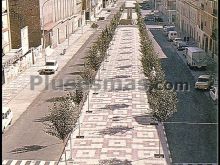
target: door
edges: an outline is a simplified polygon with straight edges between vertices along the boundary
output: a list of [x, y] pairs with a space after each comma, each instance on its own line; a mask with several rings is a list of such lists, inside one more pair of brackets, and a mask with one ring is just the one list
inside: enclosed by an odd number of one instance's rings
[[2, 86], [5, 82], [5, 80], [4, 69], [2, 69]]

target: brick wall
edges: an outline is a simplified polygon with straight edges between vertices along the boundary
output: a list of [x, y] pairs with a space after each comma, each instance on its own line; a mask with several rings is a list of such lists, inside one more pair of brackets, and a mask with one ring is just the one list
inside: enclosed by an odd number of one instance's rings
[[40, 17], [39, 0], [33, 0], [29, 1], [25, 0], [19, 0], [13, 1], [15, 0], [9, 0], [9, 11], [10, 21], [11, 35], [12, 49], [16, 49], [21, 47], [21, 38], [20, 31], [23, 27], [28, 26], [29, 38], [29, 46], [32, 47], [36, 47], [40, 45], [41, 43], [41, 36], [40, 21]]

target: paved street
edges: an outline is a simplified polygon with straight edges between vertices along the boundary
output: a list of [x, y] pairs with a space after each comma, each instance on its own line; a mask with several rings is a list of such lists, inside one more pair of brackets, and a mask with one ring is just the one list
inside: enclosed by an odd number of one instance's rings
[[[77, 139], [78, 131], [78, 127], [72, 134], [72, 161], [67, 162], [80, 165], [86, 165], [107, 164], [114, 160], [118, 164], [130, 164], [134, 165], [139, 164], [143, 165], [152, 164], [159, 165], [170, 164], [169, 154], [162, 127], [160, 124], [158, 132], [158, 126], [150, 125], [151, 120], [147, 117], [149, 113], [149, 105], [147, 101], [147, 96], [143, 85], [139, 84], [139, 81], [145, 78], [142, 72], [142, 65], [140, 61], [138, 27], [119, 27], [117, 30], [116, 37], [109, 51], [110, 56], [104, 61], [100, 71], [100, 80], [99, 83], [102, 89], [98, 90], [94, 89], [90, 91], [90, 96], [89, 109], [93, 113], [85, 113], [88, 109], [88, 100], [85, 102], [80, 120], [81, 122], [80, 131], [84, 138], [82, 139]], [[162, 139], [160, 143], [160, 152], [165, 154], [165, 158], [155, 158], [154, 154], [159, 153], [159, 138]], [[68, 160], [70, 157], [69, 144], [66, 148], [68, 157]], [[99, 93], [97, 95], [93, 94], [94, 90]], [[131, 85], [131, 81], [133, 81], [134, 89]], [[115, 83], [113, 88], [111, 82]], [[106, 81], [110, 82], [105, 86]], [[117, 84], [121, 81], [121, 86]], [[98, 80], [98, 74], [96, 78]]]
[[[217, 113], [217, 107], [213, 103], [208, 95], [208, 92], [194, 90], [194, 86], [195, 80], [199, 74], [204, 73], [204, 71], [191, 71], [184, 62], [181, 53], [177, 54], [176, 50], [170, 42], [169, 43], [161, 30], [151, 30], [152, 33], [155, 39], [161, 47], [167, 58], [163, 58], [161, 61], [166, 74], [167, 81], [175, 83], [176, 82], [185, 82], [189, 83], [190, 87], [190, 91], [178, 91], [178, 112], [174, 114], [174, 115], [170, 121], [175, 122], [207, 123], [214, 123], [218, 120], [216, 119]], [[197, 163], [215, 163], [217, 160], [217, 150], [216, 146], [217, 142], [217, 126], [214, 124], [176, 124], [166, 123], [165, 127], [172, 158], [174, 163]]]
[[[80, 28], [77, 33], [72, 35], [70, 39], [70, 46], [67, 50], [65, 56], [60, 56], [59, 54], [63, 49], [67, 47], [67, 40], [63, 45], [59, 45], [54, 54], [47, 58], [56, 59], [59, 64], [59, 72], [53, 75], [45, 76], [41, 74], [42, 84], [35, 86], [35, 90], [30, 90], [31, 83], [28, 85], [28, 76], [33, 75], [38, 75], [37, 71], [43, 65], [43, 58], [42, 63], [28, 69], [23, 75], [23, 78], [27, 80], [23, 85], [24, 90], [20, 90], [19, 87], [14, 89], [18, 92], [7, 101], [14, 112], [13, 124], [9, 128], [3, 135], [3, 152], [2, 154], [3, 160], [33, 160], [54, 161], [58, 160], [62, 152], [63, 145], [57, 138], [50, 136], [43, 131], [43, 126], [41, 120], [47, 114], [49, 109], [48, 106], [51, 105], [50, 98], [54, 97], [61, 96], [65, 93], [64, 88], [69, 87], [65, 85], [65, 81], [70, 79], [74, 80], [78, 77], [77, 73], [81, 70], [85, 59], [84, 58], [88, 49], [101, 32], [101, 29], [105, 27], [109, 22], [109, 18], [117, 11], [118, 11], [120, 6], [115, 7], [117, 8], [112, 9], [112, 13], [110, 13], [107, 21], [102, 21], [101, 25], [98, 30], [91, 29], [90, 25], [83, 27], [83, 36]], [[19, 84], [17, 80], [11, 83], [13, 85], [3, 88], [3, 93], [11, 92], [10, 87], [15, 87], [15, 85]], [[53, 78], [56, 83], [56, 89], [52, 88], [52, 84], [48, 84]], [[60, 80], [64, 80], [64, 84], [59, 84]], [[43, 89], [48, 85], [48, 91]], [[117, 4], [123, 4], [120, 0]]]

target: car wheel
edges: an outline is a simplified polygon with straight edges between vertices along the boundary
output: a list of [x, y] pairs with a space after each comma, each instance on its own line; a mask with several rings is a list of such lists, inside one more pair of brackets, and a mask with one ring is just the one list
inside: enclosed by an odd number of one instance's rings
[[5, 131], [5, 126], [2, 131], [2, 135]]
[[9, 124], [10, 126], [12, 122], [12, 119]]

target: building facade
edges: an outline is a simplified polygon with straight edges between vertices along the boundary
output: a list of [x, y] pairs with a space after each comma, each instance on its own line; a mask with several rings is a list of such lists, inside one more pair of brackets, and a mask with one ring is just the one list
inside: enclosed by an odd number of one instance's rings
[[217, 55], [217, 1], [211, 0], [179, 0], [176, 5], [177, 7], [176, 21], [176, 25], [180, 30], [180, 32], [182, 32], [193, 38], [193, 39], [197, 41], [199, 47], [203, 48], [207, 53], [213, 57]]
[[82, 1], [80, 0], [40, 0], [40, 13], [41, 27], [42, 33], [44, 30], [45, 40], [45, 47], [50, 46], [53, 48], [64, 41], [65, 40], [72, 34], [70, 33], [74, 33], [76, 29], [84, 25], [85, 23], [85, 13], [88, 9], [88, 7], [85, 7], [85, 10], [82, 10]]
[[10, 29], [9, 11], [8, 8], [8, 0], [2, 0], [2, 54], [4, 57], [5, 53], [6, 53], [10, 51], [11, 49], [11, 44]]
[[161, 0], [159, 7], [158, 6], [159, 11], [160, 11], [168, 17], [168, 21], [171, 23], [174, 23], [176, 19], [176, 0], [163, 0], [162, 2]]
[[86, 24], [86, 20], [90, 20], [94, 17], [96, 12], [99, 12], [102, 8], [101, 4], [102, 0], [92, 0], [94, 1], [86, 0], [34, 0], [30, 1], [24, 0], [9, 0], [10, 20], [12, 34], [12, 48], [17, 49], [21, 47], [21, 36], [20, 32], [23, 27], [28, 26], [29, 36], [29, 43], [30, 47], [37, 47], [42, 44], [43, 44], [42, 39], [44, 34], [45, 43], [45, 47], [49, 46], [53, 48], [55, 47], [69, 37], [71, 33], [75, 32], [77, 28], [81, 28], [82, 26]]

